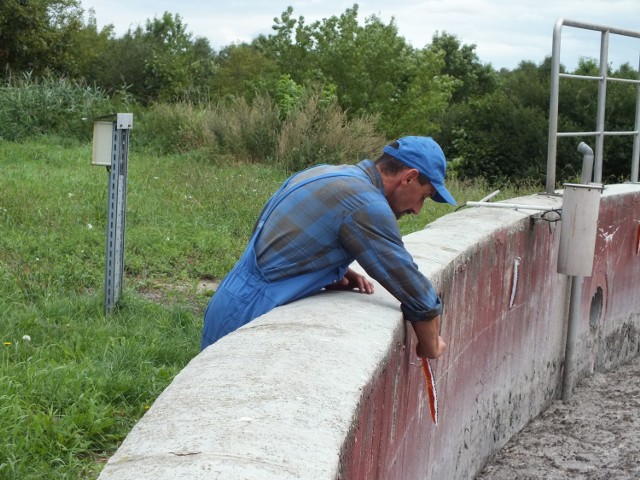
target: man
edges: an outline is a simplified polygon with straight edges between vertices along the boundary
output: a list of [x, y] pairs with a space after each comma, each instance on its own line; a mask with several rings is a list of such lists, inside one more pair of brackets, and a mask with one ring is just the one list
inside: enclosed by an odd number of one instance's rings
[[276, 307], [313, 294], [324, 288], [356, 289], [363, 293], [373, 294], [373, 285], [368, 279], [347, 267], [355, 260], [371, 276], [400, 301], [404, 318], [411, 322], [418, 340], [417, 355], [434, 359], [442, 354], [446, 346], [439, 334], [441, 303], [429, 280], [420, 273], [411, 256], [405, 249], [396, 220], [406, 213], [418, 214], [427, 198], [444, 203], [457, 204], [445, 186], [446, 159], [439, 145], [430, 137], [408, 136], [386, 146], [383, 154], [374, 162], [365, 159], [357, 165], [319, 166], [308, 169], [289, 178], [265, 205], [244, 254], [220, 285], [210, 302], [206, 311], [201, 348], [205, 348], [223, 336]]

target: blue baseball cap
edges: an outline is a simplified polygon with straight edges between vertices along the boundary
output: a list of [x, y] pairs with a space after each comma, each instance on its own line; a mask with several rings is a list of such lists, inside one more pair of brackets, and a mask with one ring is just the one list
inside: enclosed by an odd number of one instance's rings
[[444, 184], [446, 173], [446, 160], [443, 152], [441, 148], [431, 137], [413, 136], [406, 136], [397, 140], [398, 148], [388, 145], [384, 147], [383, 151], [392, 156], [408, 167], [417, 169], [420, 173], [429, 180], [436, 190], [432, 200], [441, 203], [448, 203], [452, 205], [457, 205], [456, 201], [446, 188]]

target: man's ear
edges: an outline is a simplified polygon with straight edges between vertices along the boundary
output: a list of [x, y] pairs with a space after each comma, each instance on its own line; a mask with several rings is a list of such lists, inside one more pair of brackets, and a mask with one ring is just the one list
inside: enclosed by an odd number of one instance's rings
[[418, 170], [416, 169], [411, 168], [404, 171], [403, 174], [402, 179], [402, 183], [410, 183], [414, 181], [417, 181], [419, 174]]

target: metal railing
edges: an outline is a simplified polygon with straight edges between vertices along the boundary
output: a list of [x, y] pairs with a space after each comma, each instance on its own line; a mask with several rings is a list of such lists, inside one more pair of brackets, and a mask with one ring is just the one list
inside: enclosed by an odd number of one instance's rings
[[[604, 137], [611, 135], [634, 135], [630, 182], [638, 183], [638, 177], [640, 149], [640, 74], [637, 80], [609, 77], [608, 71], [609, 35], [613, 34], [631, 37], [640, 38], [640, 32], [562, 19], [558, 19], [555, 25], [553, 36], [551, 83], [549, 128], [547, 164], [546, 192], [550, 194], [555, 191], [556, 172], [557, 138], [562, 137], [595, 136], [595, 145], [593, 182], [602, 183], [602, 170]], [[595, 131], [575, 132], [558, 132], [559, 78], [584, 79], [598, 81], [597, 115]], [[601, 38], [599, 68], [599, 76], [590, 76], [560, 73], [560, 55], [562, 26], [568, 26], [601, 32]], [[635, 125], [633, 131], [605, 131], [605, 111], [607, 82], [617, 82], [637, 84]], [[640, 54], [638, 70], [640, 71]]]

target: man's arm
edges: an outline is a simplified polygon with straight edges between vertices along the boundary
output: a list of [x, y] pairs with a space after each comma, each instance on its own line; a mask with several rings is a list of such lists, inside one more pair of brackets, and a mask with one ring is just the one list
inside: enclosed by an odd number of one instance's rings
[[438, 358], [447, 346], [439, 334], [442, 308], [441, 301], [428, 278], [421, 273], [404, 245], [397, 223], [386, 200], [385, 203], [372, 202], [346, 219], [340, 228], [340, 240], [367, 273], [389, 291], [401, 304], [401, 309], [405, 319], [411, 322], [418, 340], [416, 352], [420, 357]]
[[416, 321], [421, 322], [438, 316], [442, 311], [441, 302], [429, 279], [422, 274], [405, 247], [396, 221], [386, 200], [382, 202], [371, 202], [365, 207], [345, 219], [340, 229], [340, 241], [368, 275], [376, 280], [400, 302], [405, 319], [412, 322]]
[[433, 359], [438, 358], [444, 352], [446, 345], [439, 333], [441, 316], [439, 315], [429, 320], [411, 322], [412, 325], [417, 337], [418, 341], [416, 348], [416, 354], [421, 357], [425, 357]]

